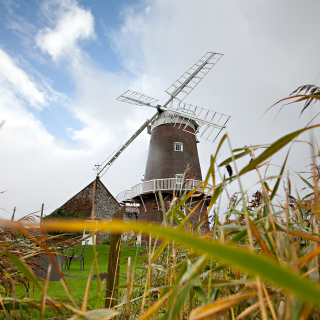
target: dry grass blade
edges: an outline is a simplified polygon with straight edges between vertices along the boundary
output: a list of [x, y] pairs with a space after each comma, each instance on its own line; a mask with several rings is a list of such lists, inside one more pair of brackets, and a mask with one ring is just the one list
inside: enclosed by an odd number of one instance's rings
[[46, 303], [47, 297], [47, 292], [50, 279], [52, 265], [50, 264], [49, 264], [47, 273], [47, 277], [44, 290], [43, 293], [41, 309], [41, 320], [42, 320], [44, 316]]
[[190, 315], [189, 320], [209, 320], [213, 319], [218, 316], [230, 309], [230, 308], [243, 301], [257, 295], [257, 293], [255, 292], [247, 292], [249, 293], [244, 293], [230, 296], [219, 300], [214, 302], [197, 308], [192, 311]]
[[240, 175], [241, 175], [254, 169], [259, 165], [276, 153], [298, 136], [302, 133], [308, 130], [316, 128], [320, 126], [320, 124], [308, 127], [296, 131], [286, 135], [282, 137], [269, 146], [266, 150], [255, 159], [249, 163], [246, 167], [241, 170]]
[[65, 280], [64, 282], [61, 278], [60, 281], [63, 287], [69, 298], [73, 304], [76, 309], [78, 307], [76, 302], [74, 300], [71, 293], [69, 287], [66, 285]]
[[218, 153], [222, 146], [224, 142], [227, 138], [227, 134], [224, 134], [221, 140], [220, 141], [218, 146], [214, 158], [212, 155], [211, 158], [211, 162], [210, 167], [208, 171], [207, 175], [204, 181], [202, 192], [204, 192], [205, 189], [209, 181], [210, 175], [212, 178], [212, 182], [214, 187], [215, 185], [215, 171], [214, 167]]
[[[264, 114], [267, 112], [276, 105], [281, 102], [288, 100], [297, 98], [298, 99], [294, 101], [287, 104], [289, 104], [296, 103], [294, 102], [306, 101], [302, 110], [301, 115], [305, 109], [313, 102], [315, 102], [320, 99], [320, 88], [314, 85], [305, 85], [299, 87], [294, 91], [291, 93], [289, 97], [280, 100], [267, 109]], [[293, 94], [298, 93], [302, 93], [300, 92], [305, 91], [305, 94], [298, 94], [293, 96]]]
[[131, 257], [128, 258], [127, 275], [127, 299], [126, 312], [126, 316], [128, 320], [130, 316], [130, 294], [131, 290], [130, 286], [131, 282], [130, 275], [131, 277]]
[[165, 240], [167, 241], [163, 241], [162, 243], [157, 249], [152, 256], [151, 262], [153, 263], [163, 252], [166, 249], [168, 242], [169, 244], [169, 240]]
[[20, 270], [22, 274], [42, 292], [43, 290], [43, 288], [41, 284], [37, 280], [34, 274], [28, 267], [20, 258], [13, 255], [7, 252], [6, 254], [16, 267]]
[[268, 320], [266, 311], [265, 307], [265, 303], [263, 297], [261, 281], [260, 281], [259, 277], [256, 277], [256, 280], [258, 296], [260, 307], [260, 309], [262, 317], [263, 320]]
[[[45, 241], [43, 242], [39, 240], [33, 236], [28, 232], [27, 232], [25, 228], [20, 229], [20, 231], [28, 238], [37, 244], [40, 248], [44, 250], [55, 269], [59, 275], [61, 279], [65, 284], [68, 288], [68, 285], [65, 279], [63, 274], [60, 269], [55, 259], [54, 258], [52, 253]], [[30, 223], [30, 221], [28, 219], [26, 223]]]
[[[249, 307], [248, 307], [242, 312], [237, 316], [236, 320], [240, 320], [244, 318], [253, 313], [253, 311], [259, 308], [260, 304], [259, 300], [258, 302], [257, 302]], [[269, 298], [271, 298], [277, 295], [279, 293], [275, 293], [271, 295], [269, 295]], [[275, 316], [275, 320], [277, 319]], [[267, 300], [264, 301], [267, 302]]]
[[86, 313], [76, 308], [75, 308], [68, 304], [61, 304], [67, 309], [68, 309], [74, 313], [81, 316], [85, 316]]
[[69, 320], [107, 320], [113, 318], [119, 314], [119, 312], [115, 310], [109, 309], [98, 309], [90, 311], [89, 311], [84, 314], [77, 314], [70, 318]]
[[141, 315], [143, 314], [144, 306], [146, 298], [147, 292], [148, 292], [148, 288], [150, 284], [151, 270], [151, 258], [152, 260], [151, 251], [151, 240], [152, 242], [151, 234], [149, 234], [149, 242], [148, 259], [148, 268], [146, 281], [144, 291], [141, 307]]
[[[298, 93], [298, 94], [304, 91], [306, 96], [307, 96], [308, 92], [311, 95], [315, 95], [320, 93], [320, 88], [314, 85], [304, 85], [299, 87], [289, 95], [291, 96], [296, 93]], [[312, 98], [307, 99], [307, 100], [301, 112], [302, 115], [302, 113], [311, 103], [312, 102], [317, 102], [314, 100], [319, 100], [319, 99]]]
[[262, 288], [265, 295], [266, 296], [266, 300], [268, 304], [273, 320], [277, 320], [277, 318], [274, 308], [270, 299], [269, 293], [268, 292], [265, 287], [263, 283], [261, 283]]
[[306, 233], [304, 233], [297, 231], [289, 229], [287, 230], [286, 228], [282, 226], [276, 225], [277, 230], [284, 231], [282, 232], [286, 232], [288, 231], [288, 233], [298, 237], [314, 241], [318, 243], [320, 243], [320, 238], [317, 237]]
[[2, 307], [3, 312], [5, 309], [2, 299], [1, 294], [0, 292], [0, 303]]
[[165, 295], [155, 303], [154, 303], [152, 307], [147, 310], [139, 319], [140, 320], [146, 320], [150, 318], [154, 312], [156, 312], [158, 308], [162, 305], [164, 301], [168, 298], [169, 294], [169, 293]]
[[320, 255], [320, 247], [317, 248], [301, 258], [295, 263], [295, 266], [299, 268], [300, 269], [302, 268], [314, 258]]
[[271, 256], [269, 249], [266, 243], [262, 237], [260, 233], [251, 219], [248, 219], [249, 225], [251, 230], [253, 234], [256, 238], [264, 254], [268, 256]]
[[93, 270], [95, 263], [95, 261], [93, 261], [90, 271], [85, 292], [83, 301], [81, 309], [81, 311], [85, 312], [86, 311], [88, 298], [89, 290], [92, 277]]

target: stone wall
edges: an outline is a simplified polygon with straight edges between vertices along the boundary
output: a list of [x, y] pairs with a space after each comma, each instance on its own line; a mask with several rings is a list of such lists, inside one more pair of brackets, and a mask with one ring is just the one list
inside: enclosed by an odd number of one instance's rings
[[[83, 189], [75, 195], [59, 208], [45, 218], [79, 218], [84, 219], [91, 218], [92, 213], [92, 209], [93, 189], [94, 181], [93, 181]], [[106, 220], [111, 220], [113, 213], [117, 211], [120, 207], [119, 203], [116, 200], [100, 180], [98, 177], [96, 180], [95, 203], [94, 210], [95, 208], [95, 218]]]
[[[120, 209], [120, 205], [99, 179], [97, 179], [95, 197], [95, 218], [99, 218], [107, 220], [111, 220], [112, 218], [113, 213]], [[91, 190], [91, 193], [89, 196], [92, 200], [93, 184], [92, 187], [89, 191], [89, 194]]]
[[[93, 191], [94, 181], [93, 181], [70, 199], [59, 208], [49, 215], [44, 218], [46, 219], [91, 219], [92, 211], [92, 207]], [[107, 222], [112, 220], [113, 214], [120, 209], [120, 205], [100, 180], [98, 177], [96, 181], [94, 216], [98, 220], [102, 220]], [[105, 238], [110, 237], [110, 232], [99, 232], [97, 235], [97, 244], [101, 243]], [[124, 233], [122, 236], [122, 241], [124, 242], [130, 239], [135, 234], [130, 231]], [[123, 219], [124, 222], [129, 222], [132, 220], [129, 214], [125, 212]], [[138, 209], [135, 211], [139, 212]]]

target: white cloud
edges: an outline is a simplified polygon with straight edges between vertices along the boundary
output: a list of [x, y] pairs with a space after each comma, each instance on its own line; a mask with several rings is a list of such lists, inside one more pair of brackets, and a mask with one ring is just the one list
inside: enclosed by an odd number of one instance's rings
[[38, 88], [38, 87], [23, 70], [16, 66], [16, 65], [12, 58], [4, 51], [0, 48], [0, 81], [3, 86], [9, 87], [15, 92], [20, 95], [30, 103], [34, 107], [40, 109], [45, 102], [45, 93]]
[[[76, 164], [83, 168], [92, 166], [93, 161], [92, 157], [93, 155], [90, 151], [78, 150], [71, 150], [59, 145], [53, 135], [49, 134], [38, 119], [28, 111], [27, 113], [25, 103], [10, 90], [2, 87], [0, 87], [1, 120], [6, 120], [0, 131], [0, 148], [3, 150], [1, 164], [1, 172], [0, 191], [8, 190], [6, 193], [2, 194], [0, 207], [10, 212], [16, 205], [17, 209], [17, 216], [21, 216], [38, 210], [44, 201], [47, 214], [51, 212], [63, 202], [67, 200], [66, 195], [79, 191], [77, 185], [84, 179], [89, 182], [91, 178], [92, 172], [87, 171], [88, 175], [85, 174], [72, 177], [72, 183], [67, 182], [70, 171]], [[2, 210], [1, 216], [8, 217]]]
[[79, 54], [79, 50], [78, 43], [80, 40], [91, 39], [95, 37], [94, 28], [94, 19], [91, 12], [83, 8], [78, 6], [77, 2], [72, 0], [47, 1], [45, 8], [48, 14], [50, 13], [50, 17], [55, 16], [54, 26], [51, 28], [47, 27], [39, 31], [36, 37], [36, 45], [45, 53], [50, 54], [55, 62], [64, 57], [75, 59]]

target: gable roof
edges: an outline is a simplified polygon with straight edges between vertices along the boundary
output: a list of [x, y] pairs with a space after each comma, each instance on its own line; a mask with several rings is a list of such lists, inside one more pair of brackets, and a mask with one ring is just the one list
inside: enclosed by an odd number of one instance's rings
[[[47, 217], [51, 216], [53, 218], [72, 218], [70, 217], [79, 218], [86, 218], [91, 216], [92, 210], [92, 205], [93, 189], [94, 181], [96, 181], [95, 209], [95, 214], [97, 211], [97, 218], [106, 218], [111, 217], [114, 212], [120, 208], [120, 205], [114, 197], [98, 177], [90, 183], [67, 201], [60, 207], [48, 216]], [[103, 192], [99, 191], [100, 186], [103, 190]]]

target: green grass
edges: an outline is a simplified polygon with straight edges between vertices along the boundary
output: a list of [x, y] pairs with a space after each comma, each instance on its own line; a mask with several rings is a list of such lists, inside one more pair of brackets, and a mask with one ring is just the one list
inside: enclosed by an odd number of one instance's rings
[[[71, 276], [76, 278], [65, 277], [74, 300], [77, 302], [82, 303], [91, 267], [94, 260], [94, 255], [93, 246], [88, 246], [85, 253], [84, 260], [84, 270], [80, 270], [80, 261], [74, 261], [71, 265], [69, 270], [63, 270], [63, 274]], [[98, 260], [99, 272], [102, 273], [107, 272], [108, 266], [109, 245], [97, 245], [96, 249]], [[49, 283], [48, 296], [58, 298], [69, 298], [62, 285], [59, 281]], [[98, 280], [96, 279], [91, 281], [88, 299], [88, 309], [95, 308], [98, 297]], [[121, 260], [125, 259], [129, 257], [135, 259], [137, 247], [125, 247], [121, 252]], [[31, 298], [41, 299], [41, 295], [39, 291], [35, 290], [30, 295]], [[32, 310], [32, 319], [40, 319], [40, 313], [36, 310]], [[45, 318], [55, 317], [53, 311], [49, 310], [46, 311]], [[125, 266], [120, 266], [120, 274], [126, 274]], [[119, 282], [124, 285], [125, 279], [120, 277]], [[137, 261], [137, 267], [141, 267], [141, 262]], [[81, 244], [80, 246], [75, 246], [75, 248], [82, 248]], [[94, 267], [93, 275], [97, 273]], [[144, 249], [144, 247], [139, 247], [138, 250]], [[103, 291], [105, 293], [105, 286]], [[104, 299], [102, 303], [104, 303]]]

